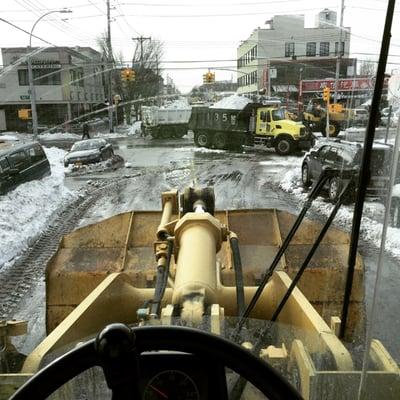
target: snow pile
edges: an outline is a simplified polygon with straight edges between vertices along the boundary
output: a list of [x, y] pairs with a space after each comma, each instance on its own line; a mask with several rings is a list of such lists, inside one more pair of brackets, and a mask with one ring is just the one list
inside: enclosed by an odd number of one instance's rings
[[81, 135], [73, 133], [67, 132], [56, 132], [52, 133], [48, 132], [47, 133], [43, 133], [39, 135], [39, 137], [41, 140], [45, 140], [49, 139], [54, 140], [73, 139], [80, 139], [81, 137]]
[[141, 121], [135, 121], [130, 127], [129, 131], [128, 132], [128, 136], [139, 135], [141, 132]]
[[47, 225], [51, 216], [60, 206], [63, 203], [74, 198], [75, 194], [64, 186], [64, 174], [63, 159], [66, 151], [56, 148], [44, 148], [50, 162], [52, 174], [40, 180], [24, 183], [12, 191], [4, 195], [0, 196], [0, 266], [20, 253], [34, 241]]
[[232, 109], [239, 110], [243, 109], [246, 105], [252, 102], [251, 100], [246, 97], [240, 96], [235, 94], [235, 95], [223, 98], [218, 102], [211, 106], [210, 108], [225, 109]]
[[1, 134], [0, 137], [0, 142], [8, 142], [19, 141], [19, 139], [16, 132], [14, 134], [11, 132], [7, 134]]
[[301, 170], [299, 166], [288, 171], [284, 176], [281, 182], [280, 183], [280, 188], [286, 192], [291, 193], [293, 193], [305, 199], [307, 195], [301, 186]]
[[160, 108], [169, 109], [191, 109], [191, 107], [189, 104], [187, 99], [182, 97], [168, 104], [167, 104], [163, 107]]
[[106, 160], [97, 163], [85, 164], [78, 166], [71, 164], [65, 169], [65, 174], [68, 176], [75, 176], [86, 175], [94, 173], [104, 172], [113, 170], [113, 171], [124, 166], [124, 160], [120, 155], [115, 154], [114, 156]]

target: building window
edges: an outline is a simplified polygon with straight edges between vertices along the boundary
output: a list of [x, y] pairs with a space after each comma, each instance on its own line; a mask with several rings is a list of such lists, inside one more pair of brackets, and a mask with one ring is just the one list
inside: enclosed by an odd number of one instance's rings
[[[335, 42], [335, 56], [339, 56], [339, 42]], [[341, 42], [340, 56], [344, 56], [344, 47], [345, 43], [343, 42]]]
[[293, 42], [288, 42], [290, 43], [285, 43], [285, 57], [290, 57], [295, 55], [295, 43]]
[[18, 70], [18, 74], [19, 86], [28, 86], [29, 84], [28, 71], [26, 70]]
[[329, 56], [329, 47], [330, 43], [328, 42], [320, 42], [320, 56]]
[[310, 57], [315, 56], [316, 56], [316, 42], [308, 42], [306, 45], [306, 56]]
[[[48, 68], [50, 69], [33, 69], [32, 71], [33, 75], [34, 85], [61, 85], [61, 80], [60, 69], [54, 69]], [[18, 70], [18, 78], [20, 86], [29, 86], [29, 79], [28, 70]]]

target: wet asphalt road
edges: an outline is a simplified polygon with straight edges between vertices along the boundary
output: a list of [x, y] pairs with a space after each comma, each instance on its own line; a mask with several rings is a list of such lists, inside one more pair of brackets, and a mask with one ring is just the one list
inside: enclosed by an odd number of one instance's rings
[[[95, 203], [82, 218], [80, 226], [96, 222], [112, 215], [129, 210], [157, 210], [161, 208], [160, 192], [174, 188], [181, 190], [190, 184], [214, 186], [217, 208], [235, 209], [240, 208], [279, 208], [298, 215], [302, 205], [296, 197], [279, 189], [279, 183], [287, 171], [301, 164], [302, 154], [288, 157], [280, 157], [272, 150], [247, 148], [241, 153], [196, 148], [191, 137], [175, 140], [154, 140], [149, 138], [127, 137], [110, 139], [114, 146], [115, 152], [124, 158], [126, 167], [111, 171], [96, 172], [81, 176], [67, 177], [65, 182], [68, 187], [76, 189], [86, 185], [88, 181], [106, 180], [121, 177], [127, 178], [119, 190], [108, 194]], [[393, 356], [400, 361], [400, 352], [397, 340], [392, 340], [400, 330], [400, 321], [397, 317], [397, 307], [393, 299], [399, 299], [399, 262], [385, 256], [383, 279], [379, 296], [378, 314], [374, 336], [380, 338]], [[367, 243], [362, 243], [360, 249], [366, 268], [366, 305], [370, 308], [374, 287], [378, 251]], [[69, 142], [52, 143], [68, 149]], [[315, 213], [311, 217], [321, 220], [327, 219]]]

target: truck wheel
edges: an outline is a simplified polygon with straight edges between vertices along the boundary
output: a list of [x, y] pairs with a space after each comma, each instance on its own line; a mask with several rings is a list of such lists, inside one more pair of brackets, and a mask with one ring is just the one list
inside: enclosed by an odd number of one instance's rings
[[170, 132], [170, 131], [165, 128], [161, 130], [161, 136], [163, 139], [167, 139], [171, 137], [172, 136]]
[[288, 137], [284, 136], [282, 137], [278, 137], [275, 142], [275, 150], [277, 154], [282, 155], [288, 155], [292, 153], [293, 152], [294, 144], [292, 139]]
[[336, 137], [339, 133], [341, 129], [340, 126], [340, 124], [336, 122], [330, 122], [329, 131], [329, 135], [332, 137]]
[[329, 200], [333, 203], [335, 203], [339, 197], [340, 194], [343, 188], [343, 184], [342, 180], [338, 177], [333, 177], [329, 182], [329, 187], [328, 192]]
[[216, 149], [226, 149], [227, 145], [227, 137], [226, 133], [222, 132], [217, 132], [214, 137], [213, 143]]
[[302, 167], [302, 174], [301, 179], [302, 177], [302, 182], [303, 186], [307, 188], [310, 187], [312, 182], [311, 183], [309, 168], [308, 164], [304, 163]]
[[211, 143], [210, 144], [210, 139], [207, 133], [203, 132], [201, 132], [195, 135], [195, 142], [197, 146], [202, 147], [209, 147]]

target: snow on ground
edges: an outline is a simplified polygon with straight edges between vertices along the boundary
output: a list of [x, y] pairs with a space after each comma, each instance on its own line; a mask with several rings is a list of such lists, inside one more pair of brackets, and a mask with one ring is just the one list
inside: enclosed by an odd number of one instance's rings
[[[360, 228], [361, 236], [364, 240], [374, 244], [376, 247], [380, 247], [383, 224], [377, 221], [383, 221], [384, 214], [385, 210], [383, 205], [377, 202], [365, 202], [364, 209], [364, 214]], [[300, 167], [296, 167], [286, 173], [280, 183], [280, 188], [286, 192], [293, 194], [302, 201], [306, 200], [308, 193], [302, 186], [301, 179], [301, 171]], [[400, 229], [389, 227], [386, 242], [386, 250], [396, 257], [400, 257]], [[352, 225], [353, 215], [353, 209], [354, 205], [342, 205], [335, 218], [334, 222], [350, 231]], [[323, 198], [319, 197], [313, 201], [312, 210], [324, 215], [329, 216], [331, 212], [333, 205]]]
[[181, 147], [179, 148], [175, 148], [174, 151], [182, 151], [186, 152], [190, 151], [198, 153], [222, 153], [226, 152], [226, 150], [212, 149], [200, 147], [195, 147], [191, 148], [185, 147]]
[[6, 132], [8, 133], [0, 134], [0, 142], [8, 142], [19, 141], [18, 134], [17, 132]]
[[78, 139], [78, 141], [81, 137], [81, 135], [79, 134], [67, 132], [56, 132], [52, 133], [48, 132], [47, 133], [43, 133], [39, 135], [39, 139], [44, 140], [44, 141], [48, 139], [54, 140], [73, 139]]
[[118, 155], [114, 155], [113, 157], [101, 162], [90, 164], [86, 164], [79, 166], [75, 166], [74, 164], [70, 164], [66, 169], [65, 167], [65, 173], [67, 177], [74, 176], [87, 175], [95, 173], [104, 172], [112, 170], [115, 170], [124, 166], [124, 159]]
[[246, 97], [237, 95], [231, 95], [233, 96], [226, 97], [222, 99], [210, 107], [211, 108], [226, 109], [233, 109], [240, 110], [244, 108], [248, 103], [251, 103], [251, 100]]
[[22, 184], [12, 191], [4, 195], [0, 196], [0, 266], [13, 258], [19, 254], [34, 241], [47, 225], [52, 214], [59, 208], [61, 204], [74, 198], [75, 194], [64, 186], [64, 174], [63, 159], [66, 151], [54, 147], [52, 148], [44, 148], [51, 165], [52, 175], [39, 180], [33, 181]]
[[130, 128], [128, 132], [128, 136], [137, 135], [139, 135], [141, 132], [141, 121], [135, 121], [130, 127]]

